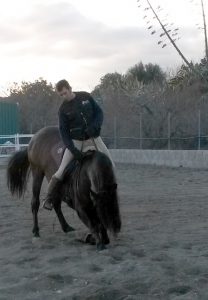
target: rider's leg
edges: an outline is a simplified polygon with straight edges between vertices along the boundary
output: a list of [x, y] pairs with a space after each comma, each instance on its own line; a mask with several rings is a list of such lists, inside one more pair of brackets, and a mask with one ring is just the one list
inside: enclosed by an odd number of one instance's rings
[[57, 178], [54, 176], [53, 175], [50, 181], [49, 181], [47, 194], [45, 200], [43, 202], [43, 208], [47, 209], [48, 210], [52, 210], [53, 208], [52, 201], [54, 194], [60, 185], [61, 184], [61, 180]]
[[57, 189], [63, 178], [63, 172], [65, 168], [68, 164], [73, 158], [73, 156], [71, 152], [66, 147], [66, 149], [63, 156], [61, 164], [58, 170], [52, 177], [49, 183], [48, 188], [47, 194], [45, 199], [43, 203], [43, 207], [46, 209], [51, 210], [53, 209], [52, 200], [54, 194]]
[[[108, 156], [111, 161], [114, 168], [115, 168], [115, 165], [113, 161], [110, 153], [106, 146], [103, 142], [101, 138], [100, 137], [100, 136], [96, 138], [94, 138], [94, 141], [98, 149], [102, 152]], [[74, 144], [77, 149], [81, 150], [81, 149], [83, 142], [84, 141], [74, 140], [73, 139]], [[91, 139], [87, 139], [89, 140], [85, 140], [84, 143], [83, 148], [86, 147], [90, 146], [94, 146], [93, 140]]]
[[115, 168], [115, 165], [113, 161], [110, 153], [106, 146], [100, 137], [98, 137], [94, 139], [95, 143], [100, 151], [107, 155], [111, 161], [114, 168]]
[[71, 152], [67, 147], [66, 149], [63, 156], [61, 163], [61, 166], [60, 164], [58, 171], [53, 175], [60, 180], [64, 179], [63, 178], [63, 174], [64, 170], [69, 163], [70, 162], [71, 162], [73, 158], [73, 154]]

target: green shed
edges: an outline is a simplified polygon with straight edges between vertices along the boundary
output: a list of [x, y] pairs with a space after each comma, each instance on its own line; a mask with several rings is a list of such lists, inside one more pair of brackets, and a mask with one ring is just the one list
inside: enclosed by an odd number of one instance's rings
[[18, 105], [19, 107], [18, 103], [1, 102], [0, 100], [0, 135], [10, 135], [17, 134], [19, 131], [19, 126]]

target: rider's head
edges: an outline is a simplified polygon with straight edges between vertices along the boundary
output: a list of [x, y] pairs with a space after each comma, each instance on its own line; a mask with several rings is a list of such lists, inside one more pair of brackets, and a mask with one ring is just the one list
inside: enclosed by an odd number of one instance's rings
[[65, 100], [71, 100], [74, 96], [74, 94], [72, 92], [72, 88], [69, 84], [68, 81], [64, 80], [60, 80], [56, 85], [56, 89], [59, 95]]

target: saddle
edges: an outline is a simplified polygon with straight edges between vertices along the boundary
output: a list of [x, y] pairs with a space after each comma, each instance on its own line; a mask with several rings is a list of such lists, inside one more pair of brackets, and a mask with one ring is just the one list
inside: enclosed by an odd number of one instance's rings
[[[55, 145], [54, 146], [51, 151], [52, 158], [53, 158], [56, 163], [57, 166], [60, 166], [66, 147], [63, 142], [62, 139], [60, 142]], [[94, 146], [87, 146], [83, 148], [82, 151], [85, 155], [85, 156], [90, 154], [92, 152], [96, 150], [99, 150], [100, 152], [100, 149], [96, 149], [96, 147]]]
[[79, 173], [81, 168], [83, 164], [86, 159], [87, 158], [93, 156], [93, 154], [94, 154], [96, 150], [94, 149], [88, 149], [87, 151], [83, 151], [84, 156], [83, 157], [82, 161], [80, 161], [72, 160], [66, 167], [63, 173], [63, 177], [64, 179], [67, 173], [67, 177], [68, 176], [72, 175], [73, 172], [73, 176], [77, 177], [76, 176], [76, 174]]

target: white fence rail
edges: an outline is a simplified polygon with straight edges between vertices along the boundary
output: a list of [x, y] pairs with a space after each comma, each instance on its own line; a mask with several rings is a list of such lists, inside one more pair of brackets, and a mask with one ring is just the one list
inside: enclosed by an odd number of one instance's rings
[[29, 138], [33, 137], [34, 134], [16, 134], [14, 135], [0, 135], [0, 157], [6, 157], [10, 156], [13, 151], [17, 151], [20, 150], [21, 147], [26, 147], [28, 146], [28, 142], [27, 144], [24, 144], [20, 142], [22, 138]]

